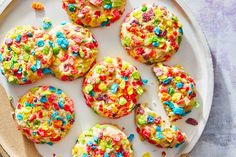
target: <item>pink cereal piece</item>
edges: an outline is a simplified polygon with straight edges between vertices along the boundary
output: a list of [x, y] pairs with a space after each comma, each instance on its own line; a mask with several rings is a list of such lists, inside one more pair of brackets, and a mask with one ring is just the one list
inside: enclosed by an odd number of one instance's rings
[[100, 5], [102, 2], [102, 0], [89, 0], [90, 3], [96, 6]]

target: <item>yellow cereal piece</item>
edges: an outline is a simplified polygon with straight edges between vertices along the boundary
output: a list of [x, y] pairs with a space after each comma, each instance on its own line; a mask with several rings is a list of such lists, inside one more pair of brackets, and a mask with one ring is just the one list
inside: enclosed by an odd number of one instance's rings
[[102, 91], [106, 91], [107, 89], [107, 85], [103, 83], [100, 83], [99, 87], [98, 88]]
[[151, 154], [148, 152], [144, 152], [146, 153], [143, 153], [142, 157], [151, 157]]

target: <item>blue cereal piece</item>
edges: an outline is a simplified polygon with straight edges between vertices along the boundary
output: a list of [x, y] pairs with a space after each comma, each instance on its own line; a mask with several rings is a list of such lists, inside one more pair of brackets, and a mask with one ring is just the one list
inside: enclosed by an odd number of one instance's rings
[[37, 67], [34, 65], [33, 64], [30, 68], [32, 72], [36, 72], [37, 71]]
[[148, 123], [153, 123], [154, 122], [154, 118], [152, 116], [148, 115], [147, 120]]
[[176, 87], [179, 89], [183, 88], [184, 84], [182, 82], [178, 82], [177, 84], [176, 82]]
[[56, 88], [52, 86], [51, 87], [50, 85], [49, 90], [54, 93], [56, 92]]
[[128, 137], [128, 139], [131, 143], [132, 142], [134, 138], [134, 134], [130, 134]]
[[114, 95], [117, 91], [119, 86], [117, 83], [114, 83], [113, 85], [112, 83], [111, 90]]
[[173, 109], [174, 108], [174, 104], [172, 102], [168, 101], [164, 101], [163, 104], [167, 105], [169, 108]]
[[160, 33], [160, 28], [159, 27], [155, 27], [154, 30], [155, 34], [158, 36]]
[[47, 102], [47, 99], [45, 95], [41, 97], [40, 102], [44, 103]]
[[64, 38], [65, 37], [63, 33], [61, 32], [56, 32], [56, 37], [59, 38]]
[[176, 107], [172, 109], [173, 113], [177, 115], [182, 115], [184, 113], [184, 109], [179, 107]]
[[52, 73], [51, 69], [47, 68], [43, 68], [42, 70], [43, 74], [51, 74]]
[[166, 78], [164, 81], [163, 79], [163, 84], [169, 84], [172, 80], [174, 78], [171, 77]]
[[159, 140], [160, 139], [164, 138], [162, 134], [162, 132], [156, 132], [156, 136]]
[[156, 128], [156, 132], [161, 132], [162, 131], [160, 126], [157, 126]]
[[45, 44], [43, 40], [41, 38], [39, 41], [38, 39], [37, 46], [39, 47], [43, 47]]
[[64, 105], [63, 102], [59, 101], [61, 102], [58, 102], [58, 106], [62, 109], [64, 109]]
[[145, 85], [149, 84], [148, 83], [148, 80], [144, 79], [142, 79], [142, 83]]
[[112, 4], [105, 4], [104, 6], [104, 10], [105, 8], [107, 10], [112, 8]]
[[154, 47], [158, 47], [159, 45], [160, 44], [156, 41], [152, 43], [153, 48]]
[[16, 40], [16, 42], [20, 42], [21, 40], [21, 35], [17, 35]]
[[57, 38], [57, 42], [58, 44], [62, 49], [66, 50], [69, 45], [69, 41], [68, 43], [67, 39], [63, 38]]
[[23, 120], [23, 116], [21, 114], [17, 114], [16, 118], [18, 119], [16, 120]]

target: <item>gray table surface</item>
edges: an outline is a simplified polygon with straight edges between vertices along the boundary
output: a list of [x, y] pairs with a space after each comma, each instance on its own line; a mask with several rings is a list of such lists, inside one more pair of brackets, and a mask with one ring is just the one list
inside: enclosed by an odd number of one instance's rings
[[236, 157], [236, 88], [236, 19], [236, 0], [184, 0], [192, 10], [195, 17], [199, 23], [208, 41], [211, 51], [213, 58], [215, 82], [215, 86], [213, 103], [212, 108], [208, 122], [202, 136], [190, 155], [192, 157]]
[[215, 86], [213, 104], [209, 119], [206, 127], [201, 138], [193, 150], [190, 154], [190, 157], [236, 157], [236, 92], [236, 23], [236, 0], [184, 0], [189, 6], [193, 12], [195, 17], [199, 23], [209, 43], [213, 58], [214, 68], [215, 82]]

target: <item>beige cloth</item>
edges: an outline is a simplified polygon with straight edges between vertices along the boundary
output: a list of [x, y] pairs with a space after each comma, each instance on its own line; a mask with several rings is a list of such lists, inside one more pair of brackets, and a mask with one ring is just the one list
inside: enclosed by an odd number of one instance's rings
[[41, 156], [37, 151], [34, 144], [28, 140], [22, 135], [20, 131], [17, 130], [17, 125], [15, 121], [12, 116], [13, 108], [12, 108], [7, 95], [4, 88], [0, 85], [0, 113], [1, 117], [0, 126], [0, 145], [1, 143], [0, 150], [0, 154], [4, 157], [41, 157]]

